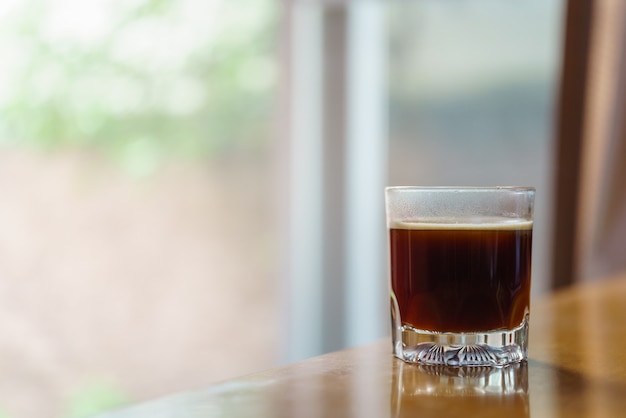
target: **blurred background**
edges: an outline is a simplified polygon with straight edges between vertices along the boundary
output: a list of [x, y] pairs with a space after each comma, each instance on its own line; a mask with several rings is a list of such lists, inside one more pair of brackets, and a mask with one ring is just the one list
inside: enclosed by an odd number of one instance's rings
[[0, 417], [79, 417], [381, 338], [387, 335], [386, 244], [382, 191], [385, 185], [531, 185], [537, 187], [533, 291], [535, 297], [551, 290], [554, 197], [555, 121], [561, 69], [565, 0], [332, 1], [242, 0], [4, 0], [0, 6], [0, 376]]
[[273, 196], [274, 121], [277, 101], [279, 3], [269, 1], [69, 0], [16, 0], [0, 4], [0, 268], [0, 417], [75, 417], [272, 366], [280, 357], [279, 272]]

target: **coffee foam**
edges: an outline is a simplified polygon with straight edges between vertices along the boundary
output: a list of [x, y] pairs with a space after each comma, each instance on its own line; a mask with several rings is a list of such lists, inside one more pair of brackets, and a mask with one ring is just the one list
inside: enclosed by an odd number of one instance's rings
[[436, 229], [459, 230], [471, 229], [474, 230], [517, 230], [532, 229], [533, 225], [533, 220], [500, 217], [465, 217], [461, 218], [439, 218], [417, 219], [411, 219], [389, 222], [389, 229], [431, 230]]

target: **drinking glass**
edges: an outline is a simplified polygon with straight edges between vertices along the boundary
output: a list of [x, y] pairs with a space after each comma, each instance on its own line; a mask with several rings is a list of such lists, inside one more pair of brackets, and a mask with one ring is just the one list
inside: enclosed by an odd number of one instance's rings
[[388, 187], [386, 191], [386, 210], [389, 233], [391, 317], [394, 355], [405, 361], [425, 364], [453, 366], [502, 366], [527, 359], [531, 274], [534, 187]]

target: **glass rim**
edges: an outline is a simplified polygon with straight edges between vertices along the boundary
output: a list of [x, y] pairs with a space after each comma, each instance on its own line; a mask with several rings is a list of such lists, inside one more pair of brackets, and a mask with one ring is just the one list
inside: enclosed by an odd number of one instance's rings
[[476, 191], [490, 191], [494, 192], [498, 191], [521, 192], [536, 192], [536, 188], [531, 186], [387, 186], [384, 191], [465, 191], [469, 192]]

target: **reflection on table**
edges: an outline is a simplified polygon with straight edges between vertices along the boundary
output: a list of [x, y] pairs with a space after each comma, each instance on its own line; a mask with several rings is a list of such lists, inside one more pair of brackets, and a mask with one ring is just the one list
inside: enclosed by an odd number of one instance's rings
[[444, 414], [461, 416], [468, 410], [480, 410], [482, 416], [518, 417], [522, 418], [530, 416], [528, 388], [528, 363], [515, 364], [504, 368], [488, 367], [469, 367], [455, 368], [440, 366], [426, 366], [400, 363], [393, 377], [391, 395], [391, 417], [396, 418], [414, 417], [417, 410], [424, 414], [440, 415]]

